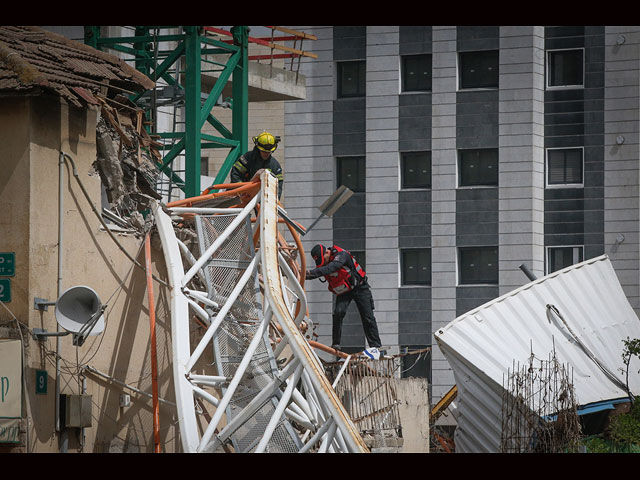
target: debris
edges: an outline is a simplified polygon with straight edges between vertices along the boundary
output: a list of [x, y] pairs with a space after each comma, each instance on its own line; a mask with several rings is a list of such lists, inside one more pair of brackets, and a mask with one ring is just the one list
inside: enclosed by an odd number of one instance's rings
[[115, 107], [110, 105], [105, 98], [97, 96], [101, 103], [101, 112], [96, 131], [97, 158], [94, 165], [99, 174], [104, 185], [111, 209], [121, 217], [128, 220], [131, 226], [139, 230], [144, 230], [146, 222], [142, 212], [149, 209], [150, 200], [163, 198], [154, 190], [159, 173], [155, 162], [161, 158], [156, 148], [152, 148], [152, 142], [142, 124], [142, 112], [117, 101]]
[[567, 364], [561, 364], [558, 360], [554, 349], [547, 360], [535, 361], [535, 354], [531, 354], [529, 361], [521, 365], [514, 366], [513, 371], [509, 372], [503, 394], [501, 453], [550, 453], [577, 452], [581, 431], [573, 382], [573, 369]]

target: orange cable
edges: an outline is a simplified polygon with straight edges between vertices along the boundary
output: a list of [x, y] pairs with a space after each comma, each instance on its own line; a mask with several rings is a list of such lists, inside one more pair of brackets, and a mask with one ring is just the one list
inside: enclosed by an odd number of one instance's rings
[[155, 453], [161, 453], [160, 447], [159, 430], [159, 408], [158, 385], [157, 353], [156, 349], [155, 310], [153, 291], [153, 286], [151, 260], [150, 239], [150, 232], [145, 235], [145, 251], [146, 273], [147, 287], [149, 306], [150, 328], [151, 358], [152, 370], [153, 415], [154, 449]]

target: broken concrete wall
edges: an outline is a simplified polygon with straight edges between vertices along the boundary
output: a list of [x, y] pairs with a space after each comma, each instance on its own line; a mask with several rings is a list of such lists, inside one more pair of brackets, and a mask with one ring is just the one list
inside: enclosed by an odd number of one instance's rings
[[397, 388], [398, 406], [402, 428], [403, 444], [399, 453], [429, 453], [429, 421], [430, 405], [428, 393], [428, 383], [426, 378], [405, 378], [397, 380]]
[[[150, 200], [162, 198], [155, 190], [158, 177], [156, 162], [160, 160], [160, 153], [144, 128], [142, 112], [124, 107], [117, 109], [103, 101], [96, 127], [96, 137], [97, 157], [94, 165], [100, 176], [110, 205], [107, 207], [135, 228], [143, 231], [145, 223], [142, 213], [150, 209]], [[117, 98], [122, 102], [128, 102], [123, 98]]]
[[[58, 163], [61, 149], [73, 159], [80, 179], [95, 206], [100, 210], [101, 180], [95, 169], [97, 111], [70, 107], [53, 96], [28, 97], [0, 98], [0, 144], [4, 147], [0, 174], [0, 252], [16, 252], [16, 274], [11, 278], [12, 298], [0, 311], [0, 332], [15, 339], [16, 319], [23, 325], [26, 358], [24, 396], [23, 445], [16, 447], [0, 446], [0, 451], [57, 452], [59, 436], [55, 431], [56, 338], [38, 342], [28, 333], [37, 327], [54, 333], [57, 326], [53, 306], [46, 311], [34, 310], [34, 297], [55, 301], [58, 293]], [[81, 348], [73, 346], [71, 336], [60, 337], [61, 355], [60, 390], [62, 394], [80, 394], [83, 390], [92, 397], [92, 426], [84, 430], [84, 446], [78, 429], [69, 429], [65, 448], [70, 452], [134, 451], [153, 452], [152, 402], [150, 398], [127, 389], [111, 380], [82, 370], [87, 365], [144, 392], [151, 393], [151, 376], [148, 305], [145, 273], [131, 262], [102, 228], [73, 174], [70, 162], [66, 162], [63, 171], [63, 220], [61, 291], [77, 285], [90, 286], [107, 306], [105, 331], [101, 335], [89, 337]], [[170, 327], [167, 292], [159, 282], [153, 282], [156, 302], [159, 396], [173, 402]], [[174, 406], [160, 403], [161, 442], [165, 451], [177, 451], [180, 445]], [[117, 240], [128, 253], [144, 266], [142, 239], [132, 235], [117, 235]], [[163, 253], [153, 248], [152, 255], [154, 274], [165, 279]], [[36, 393], [36, 370], [47, 370], [47, 391], [43, 394]], [[130, 407], [120, 407], [120, 396], [123, 392], [131, 395]]]

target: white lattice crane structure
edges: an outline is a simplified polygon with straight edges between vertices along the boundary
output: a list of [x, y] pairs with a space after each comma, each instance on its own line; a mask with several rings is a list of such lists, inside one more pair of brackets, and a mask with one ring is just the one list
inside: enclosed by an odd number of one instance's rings
[[[306, 297], [293, 255], [288, 254], [278, 230], [277, 178], [265, 171], [257, 183], [225, 185], [226, 191], [162, 206], [154, 205], [154, 213], [166, 262], [171, 295], [170, 300], [174, 383], [182, 445], [185, 452], [349, 452], [369, 452], [367, 447], [329, 382], [319, 359], [301, 331], [312, 324], [307, 316]], [[176, 236], [176, 224], [181, 222], [194, 226], [198, 240], [198, 257]], [[298, 241], [300, 259], [305, 256]]]

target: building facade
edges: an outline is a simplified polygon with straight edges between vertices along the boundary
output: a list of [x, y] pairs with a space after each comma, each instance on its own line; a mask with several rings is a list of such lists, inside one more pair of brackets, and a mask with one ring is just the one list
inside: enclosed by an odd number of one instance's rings
[[[297, 28], [319, 37], [312, 47], [318, 58], [300, 68], [308, 83], [306, 100], [285, 103], [285, 137], [287, 142], [286, 211], [307, 226], [320, 215], [318, 208], [341, 184], [353, 189], [355, 195], [331, 218], [324, 218], [302, 239], [307, 252], [317, 243], [339, 245], [352, 251], [365, 266], [373, 290], [376, 316], [383, 344], [391, 354], [431, 346], [431, 355], [407, 359], [403, 375], [428, 377], [434, 404], [455, 384], [449, 365], [433, 340], [433, 333], [463, 313], [530, 281], [519, 267], [524, 264], [536, 277], [602, 254], [608, 254], [632, 307], [640, 310], [639, 194], [638, 179], [640, 28], [620, 26], [306, 26]], [[322, 343], [331, 344], [332, 296], [320, 282], [306, 282], [310, 314]], [[344, 351], [358, 351], [366, 345], [357, 310], [352, 306], [345, 322], [342, 344]]]

